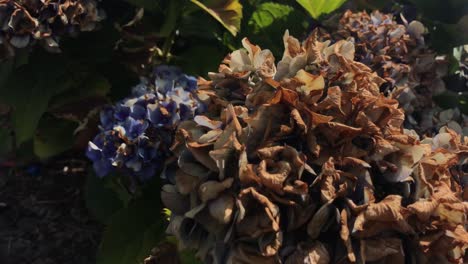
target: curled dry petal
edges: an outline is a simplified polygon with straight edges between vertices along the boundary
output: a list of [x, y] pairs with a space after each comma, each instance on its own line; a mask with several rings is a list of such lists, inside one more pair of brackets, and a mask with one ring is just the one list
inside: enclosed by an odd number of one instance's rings
[[314, 215], [310, 222], [308, 223], [307, 228], [307, 232], [309, 236], [313, 239], [316, 239], [320, 234], [322, 230], [322, 229], [334, 215], [336, 210], [335, 206], [329, 203], [327, 203], [322, 206]]
[[208, 181], [201, 184], [198, 190], [199, 197], [202, 202], [206, 202], [213, 199], [217, 197], [225, 190], [231, 187], [232, 184], [234, 180], [233, 178], [228, 178], [221, 182], [215, 181]]
[[379, 238], [363, 240], [361, 244], [364, 244], [364, 254], [363, 259], [366, 261], [375, 261], [380, 260], [390, 255], [399, 254], [403, 254], [402, 241], [398, 238], [393, 238]]
[[319, 242], [317, 242], [311, 245], [301, 245], [296, 249], [292, 255], [287, 258], [285, 264], [290, 264], [303, 263], [326, 264], [331, 263], [331, 257], [328, 251], [324, 245]]
[[250, 187], [241, 191], [239, 195], [240, 205], [244, 208], [245, 213], [238, 216], [236, 224], [238, 233], [244, 236], [253, 237], [258, 237], [267, 232], [279, 231], [279, 208], [274, 204], [265, 196], [256, 191], [254, 188]]
[[342, 210], [340, 216], [341, 227], [340, 232], [340, 237], [341, 239], [344, 243], [348, 253], [348, 257], [349, 261], [354, 262], [356, 261], [356, 257], [354, 253], [350, 236], [350, 234], [348, 226], [348, 214], [346, 210]]
[[235, 202], [233, 197], [229, 195], [223, 195], [218, 198], [210, 203], [209, 208], [210, 214], [218, 221], [223, 224], [226, 224], [230, 222], [233, 216]]
[[184, 195], [190, 194], [195, 188], [199, 180], [199, 178], [185, 173], [181, 170], [177, 170], [175, 177], [176, 184], [178, 192]]
[[[257, 174], [259, 177], [262, 184], [271, 189], [281, 194], [283, 193], [283, 183], [287, 178], [292, 169], [290, 163], [282, 161], [276, 163], [271, 160], [262, 160], [259, 165], [257, 169]], [[271, 171], [272, 173], [268, 172]]]

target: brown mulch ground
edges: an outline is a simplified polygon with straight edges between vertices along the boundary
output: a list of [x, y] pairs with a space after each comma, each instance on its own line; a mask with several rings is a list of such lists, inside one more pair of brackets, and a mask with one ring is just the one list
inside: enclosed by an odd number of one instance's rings
[[4, 167], [0, 167], [0, 264], [87, 264], [95, 263], [95, 258], [103, 227], [94, 220], [87, 210], [83, 198], [83, 188], [86, 176], [83, 170], [85, 165], [83, 160], [73, 160], [64, 156], [40, 167], [40, 172], [36, 172], [39, 167], [29, 166], [22, 169], [11, 170]]

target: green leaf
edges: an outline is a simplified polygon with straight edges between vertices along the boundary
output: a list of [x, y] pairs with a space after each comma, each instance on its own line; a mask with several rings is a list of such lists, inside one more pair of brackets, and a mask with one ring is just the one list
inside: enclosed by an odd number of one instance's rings
[[121, 174], [116, 172], [115, 175], [109, 175], [108, 179], [109, 178], [113, 179], [111, 180], [106, 182], [106, 186], [114, 191], [114, 192], [125, 207], [129, 204], [133, 197], [125, 187], [127, 183], [123, 182], [122, 179], [125, 178], [123, 174], [122, 176]]
[[458, 102], [458, 95], [452, 92], [448, 91], [433, 97], [434, 102], [436, 102], [441, 108], [446, 109], [453, 108], [451, 107], [457, 106]]
[[210, 45], [205, 45], [193, 46], [179, 55], [176, 62], [187, 74], [205, 76], [207, 73], [216, 69], [226, 54], [222, 47], [216, 47], [215, 49], [213, 45]]
[[90, 172], [87, 177], [85, 188], [85, 192], [84, 196], [86, 203], [88, 209], [96, 219], [102, 223], [104, 223], [109, 220], [112, 215], [114, 214], [124, 206], [123, 202], [119, 199], [118, 195], [112, 188], [108, 187], [109, 182], [112, 181], [111, 177], [106, 177], [102, 179], [97, 177], [92, 169], [90, 169]]
[[457, 23], [461, 17], [468, 13], [468, 6], [466, 0], [446, 0], [442, 1], [440, 0], [436, 1], [432, 0], [410, 0], [409, 2], [413, 3], [424, 18], [426, 18], [429, 20], [437, 20], [446, 23]]
[[0, 87], [0, 102], [4, 103], [13, 107], [12, 118], [13, 127], [16, 137], [16, 144], [19, 145], [33, 137], [36, 128], [40, 119], [47, 108], [50, 98], [58, 91], [69, 85], [63, 77], [66, 76], [67, 65], [62, 56], [48, 54], [45, 56], [40, 54], [34, 57], [29, 63], [18, 68], [9, 76], [8, 80], [4, 86]]
[[162, 37], [168, 37], [173, 33], [177, 26], [180, 15], [180, 10], [183, 6], [180, 0], [173, 0], [169, 2], [169, 5], [165, 11], [165, 19], [163, 24], [161, 27], [160, 32], [159, 32]]
[[289, 30], [290, 34], [299, 38], [300, 39], [308, 26], [304, 13], [295, 10], [292, 6], [269, 2], [259, 4], [248, 21], [247, 27], [249, 40], [263, 48], [268, 47], [274, 54], [277, 58], [281, 57], [284, 47], [282, 37], [285, 31]]
[[460, 34], [460, 32], [468, 32], [468, 15], [464, 15], [456, 24], [450, 24], [442, 23], [438, 21], [431, 21], [429, 28], [430, 36], [429, 34], [430, 40], [429, 44], [435, 49], [440, 52], [448, 53], [454, 47], [468, 43], [468, 34]]
[[448, 91], [444, 93], [433, 97], [434, 102], [439, 106], [444, 109], [456, 108], [457, 107], [458, 107], [464, 115], [468, 114], [468, 94], [460, 94], [449, 91]]
[[44, 116], [40, 121], [35, 135], [33, 144], [34, 148], [34, 153], [41, 159], [46, 159], [52, 157], [61, 153], [67, 150], [72, 147], [74, 141], [73, 132], [77, 128], [77, 123], [65, 120], [61, 120], [50, 116]]
[[11, 131], [9, 129], [3, 128], [0, 127], [0, 160], [3, 160], [1, 159], [12, 150], [13, 146], [13, 139]]
[[153, 182], [147, 183], [144, 188], [142, 196], [131, 201], [127, 207], [123, 208], [118, 211], [108, 219], [97, 260], [97, 264], [120, 264], [139, 263], [148, 255], [150, 251], [164, 236], [165, 222], [159, 197], [160, 184], [158, 180], [154, 178]]
[[242, 16], [242, 4], [237, 0], [210, 0], [201, 2], [197, 0], [189, 0], [204, 10], [223, 25], [232, 35], [236, 36], [240, 29]]
[[468, 115], [468, 94], [464, 94], [466, 95], [461, 95], [459, 96], [458, 105], [460, 109], [463, 114]]
[[251, 19], [249, 21], [249, 25], [253, 27], [254, 33], [258, 33], [262, 30], [271, 26], [272, 26], [275, 21], [282, 20], [294, 11], [294, 8], [290, 6], [274, 3], [262, 3], [252, 15]]
[[201, 264], [204, 262], [202, 262], [194, 256], [196, 252], [188, 250], [184, 250], [179, 253], [182, 264]]
[[318, 19], [322, 14], [328, 14], [339, 8], [346, 0], [297, 0], [297, 1], [314, 19]]
[[149, 253], [151, 249], [160, 239], [164, 237], [164, 223], [157, 206], [149, 201], [145, 201], [141, 199], [130, 203], [127, 208], [124, 208], [116, 212], [109, 220], [105, 231], [103, 237], [97, 260], [97, 264], [120, 264], [137, 263], [143, 260]]
[[107, 103], [106, 95], [110, 92], [110, 88], [111, 86], [108, 80], [101, 75], [89, 73], [83, 73], [81, 74], [74, 74], [77, 76], [70, 76], [70, 80], [76, 80], [71, 86], [70, 88], [54, 96], [50, 101], [48, 111], [55, 115], [69, 120], [80, 121], [87, 116], [89, 112], [98, 106]]

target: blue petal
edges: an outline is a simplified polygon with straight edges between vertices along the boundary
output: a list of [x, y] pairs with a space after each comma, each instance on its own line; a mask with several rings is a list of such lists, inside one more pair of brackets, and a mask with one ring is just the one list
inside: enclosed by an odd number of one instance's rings
[[143, 134], [148, 127], [149, 125], [147, 121], [139, 120], [135, 120], [134, 118], [130, 117], [125, 120], [123, 127], [125, 130], [125, 135], [128, 139], [132, 140], [137, 138]]
[[93, 163], [93, 167], [98, 177], [102, 178], [114, 169], [112, 165], [110, 160], [102, 159], [98, 161]]
[[153, 163], [148, 163], [150, 164], [145, 164], [145, 165], [141, 170], [141, 171], [137, 173], [137, 175], [140, 179], [142, 181], [146, 181], [152, 178], [155, 174], [156, 170], [159, 166]]
[[155, 158], [156, 158], [157, 154], [157, 146], [155, 146], [149, 142], [149, 139], [145, 137], [142, 137], [139, 139], [137, 152], [139, 157], [141, 157], [144, 162], [149, 162]]
[[191, 107], [188, 106], [184, 104], [180, 104], [179, 107], [179, 111], [180, 119], [183, 120], [187, 120], [193, 117], [193, 113]]
[[139, 156], [134, 156], [125, 163], [125, 166], [130, 169], [134, 172], [138, 172], [141, 171], [143, 165], [142, 162], [138, 157]]
[[147, 84], [143, 83], [141, 83], [132, 88], [132, 94], [134, 97], [138, 97], [142, 96], [147, 93], [149, 92], [149, 88], [148, 88]]
[[130, 113], [130, 107], [120, 104], [116, 106], [115, 109], [114, 117], [119, 121], [123, 121], [127, 118], [129, 117]]
[[180, 76], [178, 83], [187, 91], [192, 91], [196, 90], [197, 86], [197, 80], [194, 76], [184, 75], [186, 74]]
[[86, 151], [86, 155], [91, 161], [95, 162], [101, 159], [102, 157], [102, 150], [92, 142], [88, 142], [88, 146]]
[[112, 129], [114, 121], [114, 116], [113, 118], [114, 112], [114, 110], [110, 107], [106, 107], [100, 112], [100, 116], [101, 128], [104, 130], [108, 130]]
[[147, 115], [147, 112], [145, 107], [138, 104], [136, 104], [132, 107], [130, 116], [135, 119], [146, 119]]

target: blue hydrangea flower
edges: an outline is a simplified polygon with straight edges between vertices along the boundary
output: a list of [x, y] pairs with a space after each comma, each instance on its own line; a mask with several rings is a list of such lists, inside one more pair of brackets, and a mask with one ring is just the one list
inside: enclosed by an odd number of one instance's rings
[[111, 106], [105, 107], [100, 114], [100, 132], [88, 145], [86, 155], [93, 163], [94, 170], [99, 177], [103, 177], [116, 170], [122, 171], [136, 177], [142, 181], [150, 179], [163, 164], [165, 159], [170, 156], [169, 147], [171, 143], [174, 130], [180, 121], [187, 120], [204, 111], [205, 107], [197, 97], [197, 81], [195, 77], [183, 74], [177, 67], [163, 65], [155, 68], [151, 78], [141, 78], [139, 84], [132, 88], [131, 96]]

